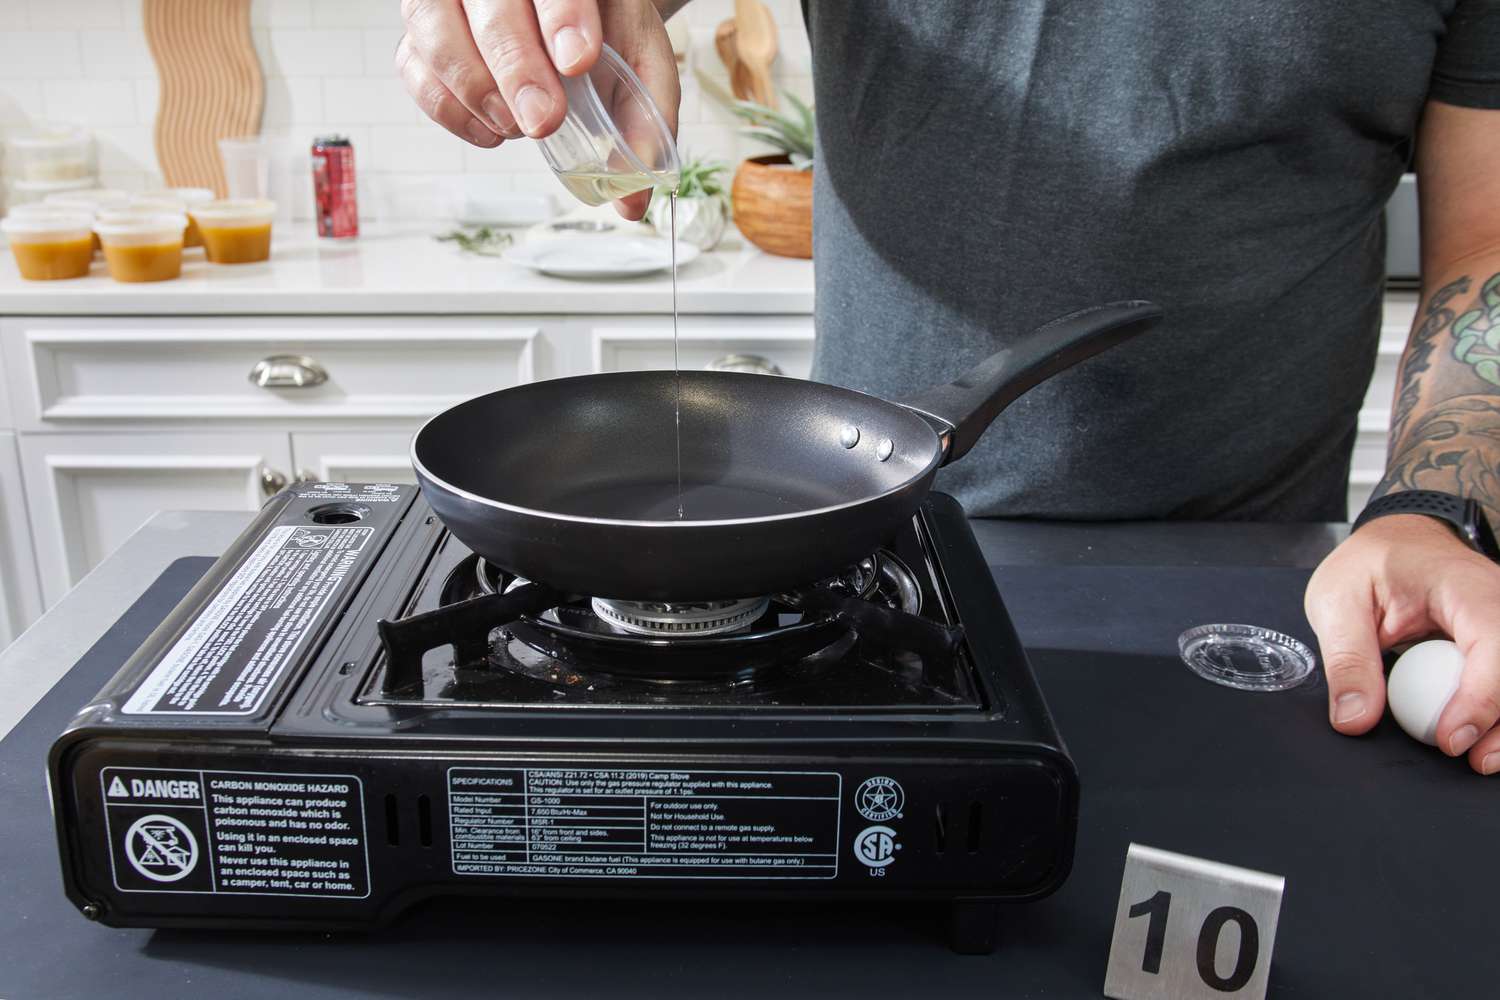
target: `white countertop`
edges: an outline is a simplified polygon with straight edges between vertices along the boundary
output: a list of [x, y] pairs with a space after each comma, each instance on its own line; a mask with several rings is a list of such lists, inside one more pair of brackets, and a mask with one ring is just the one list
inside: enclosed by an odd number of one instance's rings
[[252, 512], [189, 512], [169, 511], [156, 514], [9, 646], [0, 650], [0, 737], [6, 735], [171, 563], [182, 556], [219, 556], [255, 517]]
[[[109, 278], [100, 258], [87, 278], [32, 283], [21, 279], [7, 250], [0, 262], [0, 315], [255, 315], [313, 313], [368, 314], [669, 313], [672, 287], [666, 273], [621, 280], [571, 280], [540, 275], [498, 259], [467, 254], [430, 236], [452, 227], [440, 225], [371, 229], [353, 241], [320, 240], [313, 234], [277, 237], [270, 262], [241, 265], [209, 265], [197, 249], [186, 252], [182, 277], [165, 283], [121, 284]], [[679, 269], [679, 310], [684, 313], [811, 314], [813, 305], [813, 262], [766, 255], [731, 231], [718, 248]], [[304, 232], [311, 222], [294, 224]]]

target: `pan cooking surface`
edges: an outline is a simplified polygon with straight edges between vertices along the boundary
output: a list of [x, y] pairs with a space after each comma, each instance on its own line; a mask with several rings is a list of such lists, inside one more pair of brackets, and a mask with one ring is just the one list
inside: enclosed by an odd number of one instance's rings
[[[771, 485], [728, 481], [710, 482], [684, 481], [681, 499], [684, 521], [704, 521], [774, 516], [834, 505], [847, 499], [834, 491], [813, 489], [807, 483]], [[559, 492], [545, 500], [544, 510], [562, 515], [623, 520], [678, 520], [678, 488], [674, 479], [603, 483]]]

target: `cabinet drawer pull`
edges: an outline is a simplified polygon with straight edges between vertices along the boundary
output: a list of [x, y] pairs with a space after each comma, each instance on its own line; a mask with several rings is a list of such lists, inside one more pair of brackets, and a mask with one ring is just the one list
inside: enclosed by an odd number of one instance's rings
[[280, 388], [307, 388], [321, 385], [328, 381], [328, 372], [316, 361], [304, 355], [271, 355], [257, 362], [249, 373], [249, 380], [258, 387], [275, 389]]
[[770, 375], [784, 375], [783, 370], [771, 360], [760, 355], [732, 353], [714, 360], [707, 366], [707, 370], [720, 371], [731, 371]]

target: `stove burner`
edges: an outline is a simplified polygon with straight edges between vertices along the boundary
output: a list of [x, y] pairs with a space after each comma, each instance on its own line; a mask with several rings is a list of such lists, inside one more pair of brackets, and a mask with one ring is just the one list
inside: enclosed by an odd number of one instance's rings
[[[638, 602], [620, 599], [570, 598], [515, 576], [472, 554], [452, 569], [442, 587], [439, 607], [409, 619], [380, 623], [389, 663], [383, 685], [389, 694], [421, 685], [423, 653], [449, 642], [453, 651], [450, 670], [508, 671], [547, 680], [561, 663], [581, 682], [615, 683], [740, 685], [819, 670], [868, 638], [898, 658], [902, 651], [915, 657], [911, 665], [923, 676], [933, 669], [949, 675], [960, 630], [922, 617], [922, 589], [907, 565], [884, 549], [828, 579], [778, 596], [695, 602]], [[926, 683], [942, 689], [951, 686], [941, 677], [928, 677]], [[502, 596], [514, 611], [500, 621]]]
[[591, 604], [594, 614], [629, 633], [655, 637], [666, 637], [687, 635], [706, 636], [735, 631], [748, 626], [761, 617], [770, 605], [769, 598], [756, 598], [683, 603], [639, 602], [593, 598]]

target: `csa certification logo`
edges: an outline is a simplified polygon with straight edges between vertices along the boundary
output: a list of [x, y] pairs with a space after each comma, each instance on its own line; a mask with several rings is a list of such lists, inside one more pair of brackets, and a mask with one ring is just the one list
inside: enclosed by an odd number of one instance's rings
[[854, 850], [857, 858], [866, 865], [872, 868], [883, 868], [895, 860], [895, 854], [900, 848], [895, 831], [889, 827], [880, 825], [873, 825], [860, 832], [854, 840]]
[[140, 818], [129, 827], [125, 836], [125, 851], [131, 866], [145, 878], [159, 882], [175, 882], [188, 876], [196, 866], [199, 850], [195, 837], [188, 827], [173, 817], [161, 814], [152, 814]]
[[873, 822], [880, 823], [900, 817], [900, 812], [904, 804], [904, 793], [902, 787], [894, 779], [884, 776], [877, 776], [866, 779], [855, 791], [855, 804], [860, 815]]

